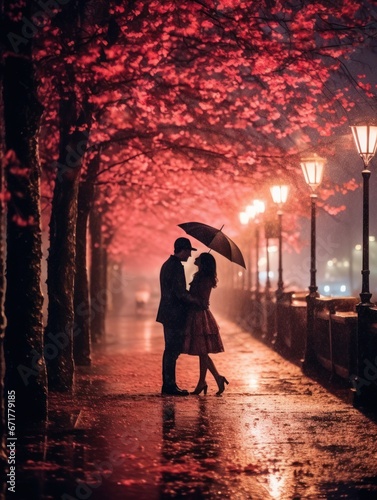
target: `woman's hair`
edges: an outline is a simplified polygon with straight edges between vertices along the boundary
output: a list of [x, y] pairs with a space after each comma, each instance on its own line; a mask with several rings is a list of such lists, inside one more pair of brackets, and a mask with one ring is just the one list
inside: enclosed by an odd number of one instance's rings
[[216, 261], [214, 257], [209, 253], [201, 253], [199, 256], [200, 261], [200, 265], [199, 269], [195, 275], [199, 277], [203, 276], [211, 278], [212, 283], [212, 287], [215, 288], [218, 282], [216, 268]]

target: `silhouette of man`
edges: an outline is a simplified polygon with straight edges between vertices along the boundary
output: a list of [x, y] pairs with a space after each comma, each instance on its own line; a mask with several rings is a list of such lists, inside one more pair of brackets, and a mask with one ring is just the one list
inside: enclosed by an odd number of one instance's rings
[[161, 298], [158, 310], [156, 321], [163, 324], [165, 345], [162, 362], [162, 374], [163, 382], [161, 395], [168, 395], [185, 396], [189, 394], [188, 391], [180, 389], [176, 383], [176, 362], [182, 348], [184, 329], [186, 320], [188, 305], [193, 304], [200, 305], [197, 300], [192, 297], [187, 290], [184, 269], [182, 262], [186, 262], [191, 255], [191, 251], [197, 251], [192, 247], [189, 238], [180, 237], [174, 242], [174, 252], [162, 266], [160, 275]]

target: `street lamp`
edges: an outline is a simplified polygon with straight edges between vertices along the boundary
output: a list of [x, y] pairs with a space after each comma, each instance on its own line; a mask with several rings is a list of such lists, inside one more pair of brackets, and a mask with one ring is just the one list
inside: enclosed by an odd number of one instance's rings
[[369, 277], [370, 273], [369, 266], [369, 180], [371, 172], [368, 167], [371, 160], [375, 154], [377, 149], [377, 126], [373, 125], [355, 125], [351, 127], [354, 140], [359, 154], [363, 160], [364, 168], [362, 172], [363, 180], [363, 232], [362, 275], [362, 290], [360, 294], [361, 305], [369, 306], [373, 305], [371, 302], [371, 295], [369, 285]]
[[309, 294], [307, 297], [307, 336], [303, 363], [302, 367], [305, 371], [313, 359], [314, 347], [314, 315], [316, 298], [319, 296], [316, 281], [316, 205], [317, 195], [315, 192], [322, 181], [324, 169], [325, 160], [316, 155], [312, 156], [301, 160], [301, 166], [304, 176], [306, 182], [310, 187], [312, 191], [310, 195], [311, 199], [311, 240], [310, 279]]
[[303, 159], [301, 161], [301, 166], [305, 180], [312, 190], [311, 196], [311, 257], [310, 280], [309, 292], [313, 296], [317, 298], [318, 294], [317, 292], [318, 288], [316, 284], [316, 205], [317, 195], [315, 191], [322, 181], [324, 169], [325, 160], [314, 154], [312, 157]]
[[[256, 284], [255, 293], [256, 311], [254, 316], [255, 322], [255, 326], [258, 331], [260, 330], [260, 309], [261, 307], [260, 302], [261, 298], [260, 293], [259, 266], [259, 215], [265, 211], [265, 205], [263, 201], [259, 200], [254, 200], [252, 204], [247, 206], [244, 212], [240, 212], [240, 222], [243, 224], [248, 224], [251, 220], [255, 220], [255, 233], [256, 255]], [[248, 287], [250, 291], [252, 283], [251, 273], [251, 248], [250, 251], [249, 257], [248, 276]]]
[[284, 289], [283, 277], [282, 260], [282, 217], [283, 213], [282, 208], [283, 204], [285, 204], [287, 200], [289, 188], [287, 185], [275, 185], [270, 188], [271, 195], [274, 203], [278, 205], [278, 213], [277, 211], [279, 227], [278, 229], [279, 233], [279, 244], [278, 261], [279, 259], [278, 268], [278, 286], [276, 296], [278, 300], [282, 297]]
[[259, 229], [259, 224], [260, 220], [259, 215], [265, 212], [265, 203], [260, 200], [254, 200], [252, 204], [246, 207], [246, 213], [248, 214], [249, 218], [255, 220], [255, 228], [256, 250], [256, 299], [259, 304], [260, 298], [260, 290], [259, 267], [259, 236], [260, 238]]
[[372, 304], [371, 299], [372, 295], [369, 288], [369, 277], [370, 273], [369, 266], [369, 180], [371, 172], [368, 167], [371, 160], [375, 155], [377, 147], [377, 126], [370, 124], [364, 124], [351, 126], [353, 136], [358, 152], [364, 163], [364, 168], [362, 172], [363, 180], [363, 223], [362, 258], [362, 290], [360, 294], [361, 302], [357, 305], [358, 321], [357, 350], [357, 375], [353, 381], [353, 385], [358, 384], [358, 388], [353, 395], [353, 402], [354, 406], [370, 405], [372, 401], [376, 401], [377, 394], [376, 385], [372, 383], [364, 386], [361, 382], [365, 376], [365, 366], [366, 360], [370, 362], [371, 352], [372, 352], [369, 332], [370, 324], [372, 320], [370, 313]]

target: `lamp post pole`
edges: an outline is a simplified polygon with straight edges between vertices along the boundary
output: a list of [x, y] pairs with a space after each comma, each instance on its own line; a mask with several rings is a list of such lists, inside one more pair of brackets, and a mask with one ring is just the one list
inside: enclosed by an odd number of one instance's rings
[[265, 295], [267, 300], [270, 300], [270, 291], [271, 287], [270, 276], [270, 266], [269, 245], [269, 237], [270, 236], [266, 235], [266, 278], [265, 291]]
[[[251, 220], [255, 220], [255, 234], [256, 256], [256, 277], [255, 300], [251, 302], [254, 304], [252, 317], [254, 318], [254, 326], [257, 331], [260, 331], [261, 327], [261, 297], [260, 290], [259, 267], [259, 223], [258, 216], [265, 211], [265, 203], [259, 200], [254, 200], [252, 205], [247, 206], [245, 212], [240, 213], [240, 220], [242, 224], [248, 224]], [[251, 244], [250, 247], [250, 256], [248, 270], [248, 282], [250, 293], [251, 291], [252, 282], [251, 267]]]
[[260, 236], [259, 225], [260, 224], [256, 223], [255, 228], [255, 235], [256, 249], [255, 247], [256, 253], [256, 298], [258, 303], [259, 303], [260, 297], [260, 287], [259, 266], [259, 252]]
[[270, 188], [270, 190], [273, 201], [278, 207], [277, 215], [278, 219], [277, 233], [278, 241], [278, 272], [277, 289], [275, 293], [276, 299], [276, 324], [275, 347], [278, 351], [282, 348], [286, 322], [286, 312], [283, 307], [284, 288], [283, 275], [282, 252], [282, 219], [283, 215], [282, 206], [286, 203], [288, 195], [289, 188], [287, 185], [279, 184]]
[[269, 342], [272, 342], [275, 328], [275, 309], [274, 305], [272, 301], [271, 293], [270, 270], [270, 261], [269, 246], [270, 236], [267, 230], [267, 223], [265, 226], [266, 252], [266, 273], [265, 296], [266, 325], [266, 333], [263, 337]]
[[370, 125], [363, 124], [351, 126], [353, 136], [358, 152], [364, 163], [364, 168], [362, 172], [363, 182], [363, 235], [362, 274], [362, 290], [360, 294], [361, 306], [372, 306], [371, 299], [371, 295], [369, 288], [369, 277], [370, 273], [369, 266], [369, 180], [371, 172], [368, 167], [377, 150], [377, 125]]
[[255, 319], [255, 328], [257, 333], [261, 333], [262, 329], [262, 317], [263, 313], [262, 306], [262, 298], [260, 288], [259, 257], [260, 235], [260, 215], [265, 212], [265, 203], [260, 200], [254, 200], [253, 205], [255, 208], [255, 229], [256, 251], [256, 281], [255, 300], [256, 304]]
[[369, 268], [369, 182], [371, 171], [366, 168], [362, 171], [363, 183], [363, 236], [362, 240], [363, 244], [362, 261], [362, 290], [360, 294], [361, 304], [368, 306], [374, 305], [371, 302], [372, 293], [370, 293], [369, 282], [370, 271]]
[[316, 208], [317, 194], [311, 193], [310, 198], [311, 196], [311, 241], [310, 264], [310, 284], [309, 288], [310, 296], [315, 297], [319, 296], [318, 292], [318, 288], [316, 282], [316, 229]]
[[371, 362], [370, 357], [372, 354], [372, 364], [375, 357], [368, 347], [368, 333], [371, 322], [370, 307], [374, 305], [371, 301], [372, 294], [370, 293], [369, 280], [370, 273], [369, 266], [369, 187], [370, 171], [366, 165], [362, 173], [363, 181], [363, 206], [362, 235], [362, 282], [361, 291], [359, 294], [361, 302], [356, 306], [358, 318], [357, 323], [358, 325], [357, 338], [356, 377], [352, 380], [353, 387], [357, 390], [353, 393], [353, 405], [356, 407], [370, 405], [372, 401], [376, 401], [377, 395], [377, 390], [374, 382], [364, 385], [365, 376], [364, 371], [368, 361]]
[[315, 318], [315, 310], [316, 298], [319, 297], [318, 288], [316, 282], [316, 206], [317, 196], [315, 193], [311, 193], [311, 241], [310, 264], [310, 279], [309, 294], [306, 298], [307, 302], [307, 336], [305, 346], [304, 358], [302, 364], [302, 369], [304, 372], [308, 370], [315, 360], [314, 345], [315, 330], [314, 326]]
[[277, 214], [278, 216], [278, 229], [279, 233], [278, 244], [278, 274], [277, 293], [277, 297], [278, 301], [281, 298], [284, 291], [283, 273], [282, 260], [282, 219], [283, 213], [280, 209]]
[[284, 345], [284, 333], [286, 330], [286, 309], [283, 304], [284, 290], [283, 274], [282, 259], [282, 211], [278, 209], [278, 275], [277, 288], [275, 293], [276, 299], [276, 331], [274, 345], [275, 343], [275, 348], [278, 352], [283, 349]]
[[249, 232], [247, 244], [248, 249], [247, 250], [247, 258], [248, 262], [247, 277], [247, 283], [246, 288], [248, 292], [250, 292], [252, 288], [252, 259], [251, 252], [252, 238], [249, 230]]
[[280, 300], [282, 298], [284, 291], [283, 273], [282, 258], [282, 219], [283, 215], [282, 206], [286, 203], [288, 195], [289, 187], [286, 185], [275, 185], [270, 188], [272, 198], [274, 202], [278, 207], [278, 241], [279, 245], [278, 250], [278, 279], [276, 295], [277, 300]]
[[319, 296], [318, 289], [316, 282], [316, 210], [317, 194], [314, 192], [322, 181], [325, 161], [323, 158], [313, 155], [312, 157], [302, 160], [301, 165], [306, 182], [312, 190], [311, 197], [311, 235], [310, 270], [310, 277], [309, 294], [306, 298], [307, 302], [307, 325], [304, 358], [302, 364], [302, 370], [305, 372], [313, 363], [315, 359], [314, 339], [315, 333], [314, 325], [315, 319], [315, 310], [316, 300]]
[[377, 344], [370, 332], [370, 324], [375, 321], [375, 313], [373, 314], [371, 308], [374, 304], [371, 301], [372, 294], [370, 293], [369, 282], [370, 271], [369, 268], [369, 183], [370, 175], [369, 164], [376, 152], [377, 148], [377, 125], [369, 125], [363, 124], [351, 126], [353, 136], [358, 152], [364, 163], [364, 168], [362, 172], [363, 182], [363, 217], [362, 224], [363, 228], [362, 243], [362, 288], [359, 295], [361, 302], [357, 305], [358, 321], [357, 346], [357, 365], [356, 369], [357, 375], [353, 378], [354, 394], [353, 402], [354, 406], [372, 405], [376, 405], [377, 395], [377, 387], [375, 381], [368, 380], [365, 384], [365, 371], [368, 363], [374, 366], [377, 352]]

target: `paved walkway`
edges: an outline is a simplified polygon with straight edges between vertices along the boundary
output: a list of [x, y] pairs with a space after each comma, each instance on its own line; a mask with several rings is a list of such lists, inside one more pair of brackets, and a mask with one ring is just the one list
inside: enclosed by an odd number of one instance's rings
[[[53, 395], [51, 401], [52, 424], [47, 435], [32, 436], [18, 443], [17, 493], [6, 497], [24, 499], [108, 499], [151, 500], [176, 498], [199, 499], [265, 500], [320, 499], [377, 499], [377, 456], [376, 423], [301, 373], [301, 370], [230, 322], [219, 319], [226, 352], [212, 356], [219, 370], [230, 382], [221, 398], [214, 395], [217, 387], [211, 376], [207, 378], [209, 389], [207, 396], [160, 397], [161, 376], [162, 328], [151, 315], [137, 316], [131, 315], [109, 319], [107, 339], [100, 345], [95, 346], [92, 368], [81, 368], [76, 381], [76, 392], [74, 396]], [[193, 391], [198, 373], [198, 358], [183, 355], [178, 360], [177, 377], [180, 386]]]

